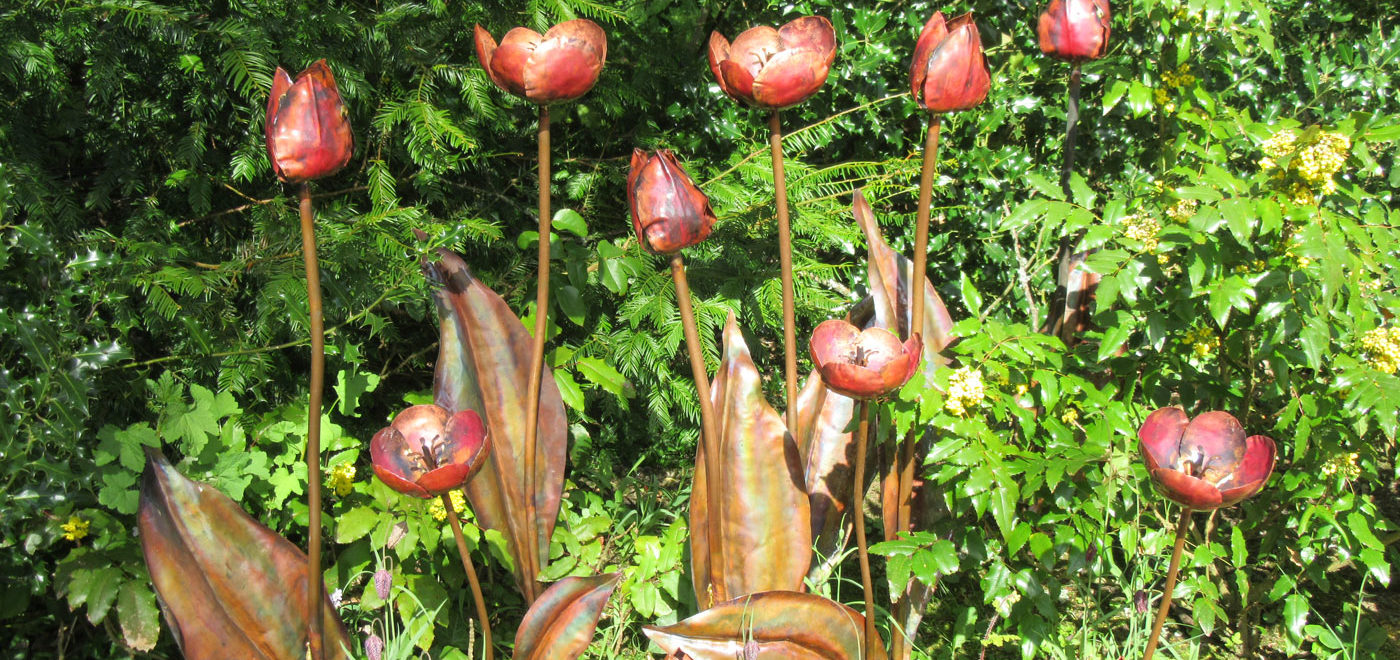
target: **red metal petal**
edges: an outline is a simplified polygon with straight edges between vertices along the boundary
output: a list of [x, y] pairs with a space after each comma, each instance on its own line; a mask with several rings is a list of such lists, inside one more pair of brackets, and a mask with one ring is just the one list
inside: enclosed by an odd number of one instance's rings
[[[147, 449], [147, 465], [142, 478], [138, 523], [142, 550], [164, 612], [184, 657], [190, 660], [225, 660], [229, 658], [301, 658], [306, 654], [307, 628], [307, 560], [298, 548], [246, 514], [239, 506], [212, 486], [184, 478], [159, 452]], [[350, 642], [328, 599], [322, 601], [321, 610], [326, 658], [341, 659]]]
[[492, 66], [492, 62], [498, 46], [495, 40], [488, 31], [477, 23], [474, 28], [474, 36], [475, 48], [479, 61], [490, 79], [503, 90], [510, 91], [506, 83], [496, 72]]
[[730, 47], [728, 60], [739, 65], [752, 77], [756, 77], [760, 71], [773, 56], [782, 50], [781, 39], [778, 30], [768, 26], [757, 26], [743, 32], [736, 38]]
[[406, 480], [388, 468], [374, 463], [373, 469], [377, 477], [386, 485], [397, 492], [416, 497], [428, 499], [434, 496], [415, 482]]
[[1248, 437], [1245, 458], [1227, 484], [1240, 484], [1237, 486], [1226, 488], [1227, 482], [1221, 483], [1223, 505], [1231, 505], [1251, 496], [1266, 484], [1274, 468], [1276, 452], [1274, 440], [1266, 436], [1257, 435]]
[[606, 54], [606, 35], [598, 25], [587, 19], [576, 19], [553, 26], [531, 54], [525, 66], [523, 80], [526, 97], [535, 103], [544, 104], [575, 99], [588, 92], [596, 82], [604, 65]]
[[809, 339], [809, 350], [814, 363], [819, 369], [824, 365], [842, 361], [854, 352], [861, 333], [860, 329], [845, 320], [833, 319], [822, 322], [814, 329]]
[[886, 394], [886, 384], [880, 372], [847, 363], [835, 362], [824, 365], [820, 370], [824, 382], [834, 391], [856, 399], [872, 399]]
[[[1247, 444], [1244, 429], [1234, 416], [1222, 411], [1210, 411], [1197, 416], [1188, 424], [1182, 437], [1179, 461], [1192, 460], [1198, 463], [1192, 475], [1217, 485], [1231, 475], [1244, 460]], [[1170, 467], [1181, 469], [1176, 464]]]
[[980, 38], [971, 12], [950, 21], [947, 25], [948, 34], [934, 49], [927, 59], [921, 102], [927, 109], [937, 112], [950, 112], [970, 109], [985, 100], [990, 88], [990, 73], [981, 50]]
[[696, 660], [733, 660], [737, 658], [790, 658], [806, 660], [887, 660], [882, 640], [870, 645], [873, 652], [865, 656], [865, 619], [860, 613], [849, 607], [816, 595], [783, 591], [770, 591], [732, 600], [715, 606], [683, 621], [669, 626], [645, 626], [643, 632], [669, 655], [679, 651]]
[[419, 497], [429, 497], [428, 493], [416, 483], [426, 471], [421, 459], [421, 449], [413, 448], [405, 436], [391, 425], [381, 430], [372, 438], [370, 445], [371, 460], [376, 474], [386, 485], [399, 492]]
[[264, 129], [265, 135], [265, 145], [276, 175], [281, 179], [282, 173], [278, 165], [277, 158], [273, 157], [274, 152], [273, 145], [273, 132], [272, 128], [276, 114], [276, 110], [280, 105], [282, 98], [294, 82], [288, 72], [279, 66], [274, 74], [266, 112]]
[[752, 74], [736, 61], [732, 59], [720, 61], [720, 69], [724, 81], [722, 85], [728, 95], [737, 100], [751, 104], [755, 102], [753, 95], [754, 80]]
[[780, 47], [785, 50], [792, 50], [796, 49], [813, 51], [819, 54], [825, 66], [829, 66], [835, 60], [836, 40], [833, 26], [827, 18], [820, 16], [804, 16], [791, 21], [779, 29]]
[[621, 577], [620, 572], [588, 577], [566, 577], [553, 584], [531, 605], [520, 625], [515, 638], [513, 660], [569, 660], [581, 656], [592, 641], [597, 622]]
[[633, 169], [629, 174], [628, 192], [634, 226], [643, 247], [654, 253], [672, 253], [700, 242], [709, 236], [716, 220], [708, 199], [679, 164], [670, 150], [662, 150], [650, 157], [639, 157], [634, 153]]
[[516, 27], [508, 31], [493, 54], [491, 59], [492, 79], [507, 92], [522, 97], [526, 96], [525, 74], [528, 61], [543, 37], [532, 30], [522, 27]]
[[[703, 442], [698, 453], [691, 501], [692, 567], [695, 592], [703, 603], [712, 590], [718, 600], [773, 589], [801, 591], [811, 556], [810, 527], [793, 521], [809, 521], [809, 508], [797, 446], [780, 416], [764, 399], [760, 377], [732, 313], [723, 332], [724, 357], [711, 386], [711, 395], [719, 421], [721, 478], [713, 480], [725, 495], [722, 512], [707, 512], [705, 495], [712, 479], [706, 474]], [[722, 540], [709, 537], [710, 515], [719, 515]], [[722, 582], [712, 585], [711, 572]], [[723, 564], [711, 563], [722, 556]]]
[[[491, 435], [491, 449], [481, 470], [464, 488], [480, 525], [503, 533], [517, 558], [524, 543], [535, 543], [541, 557], [548, 557], [548, 543], [557, 520], [566, 459], [567, 429], [562, 400], [548, 365], [542, 375], [534, 494], [524, 493], [524, 422], [532, 341], [530, 333], [500, 297], [471, 275], [461, 258], [447, 250], [438, 251], [438, 261], [424, 264], [425, 275], [437, 285], [435, 296], [441, 320], [441, 339], [434, 384], [435, 402], [451, 411], [474, 410], [481, 414]], [[538, 515], [537, 528], [528, 530], [524, 517], [526, 497], [533, 497]], [[517, 568], [516, 579], [523, 593], [533, 576], [522, 575]]]
[[471, 478], [485, 462], [490, 450], [490, 439], [479, 415], [473, 410], [464, 410], [453, 414], [446, 427], [444, 442], [438, 447], [437, 458], [439, 465], [450, 464], [463, 466], [465, 470], [463, 481]]
[[730, 45], [727, 39], [717, 31], [713, 31], [709, 39], [707, 52], [709, 65], [713, 75], [723, 92], [727, 95], [734, 96], [728, 87], [721, 70], [721, 63], [729, 58]]
[[1039, 43], [1042, 51], [1053, 56], [1071, 61], [1084, 61], [1101, 57], [1105, 52], [1110, 32], [1110, 10], [1107, 0], [1053, 0], [1041, 15], [1038, 24]]
[[927, 75], [928, 59], [934, 49], [947, 35], [947, 30], [945, 18], [941, 12], [936, 11], [925, 24], [917, 40], [910, 71], [911, 83], [911, 88], [914, 100], [918, 103], [923, 104], [923, 86]]
[[1187, 426], [1189, 419], [1185, 411], [1177, 407], [1164, 407], [1153, 412], [1145, 419], [1138, 432], [1140, 447], [1150, 469], [1161, 467], [1175, 468], [1181, 440]]
[[298, 75], [289, 88], [279, 97], [266, 138], [269, 148], [269, 155], [281, 181], [299, 183], [332, 175], [348, 164], [353, 152], [353, 138], [344, 106], [329, 68], [323, 60], [319, 60]]
[[814, 50], [799, 49], [783, 51], [773, 56], [757, 74], [752, 87], [754, 100], [760, 107], [778, 109], [794, 105], [808, 98], [819, 90], [828, 76], [830, 67], [825, 54]]
[[1221, 492], [1212, 484], [1170, 468], [1162, 468], [1151, 471], [1151, 476], [1164, 496], [1177, 503], [1199, 510], [1206, 510], [1220, 507], [1223, 501]]

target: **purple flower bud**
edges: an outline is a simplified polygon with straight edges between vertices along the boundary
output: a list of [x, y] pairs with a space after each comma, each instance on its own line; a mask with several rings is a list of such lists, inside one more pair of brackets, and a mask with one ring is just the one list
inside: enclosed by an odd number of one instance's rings
[[1148, 612], [1148, 598], [1147, 593], [1143, 590], [1139, 590], [1135, 592], [1134, 597], [1135, 606], [1137, 613], [1142, 614]]
[[376, 593], [381, 600], [386, 600], [390, 597], [392, 582], [392, 576], [390, 572], [381, 568], [374, 573], [373, 577], [373, 581]]
[[381, 660], [382, 654], [384, 647], [384, 643], [381, 638], [372, 633], [364, 642], [364, 649], [368, 660]]

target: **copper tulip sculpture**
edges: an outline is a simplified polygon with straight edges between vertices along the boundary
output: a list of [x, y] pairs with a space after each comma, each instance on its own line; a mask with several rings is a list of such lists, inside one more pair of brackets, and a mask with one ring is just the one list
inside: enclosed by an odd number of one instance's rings
[[[627, 193], [634, 229], [643, 248], [651, 253], [668, 254], [691, 367], [699, 401], [707, 474], [720, 475], [719, 461], [720, 457], [718, 422], [711, 397], [707, 373], [693, 310], [690, 291], [680, 250], [703, 241], [711, 232], [716, 219], [707, 197], [680, 165], [670, 150], [660, 150], [650, 154], [640, 149], [634, 149], [627, 185]], [[708, 511], [715, 513], [707, 518], [713, 526], [720, 523], [721, 492], [717, 487], [706, 490]], [[715, 552], [722, 552], [723, 543], [712, 544]], [[722, 560], [710, 561], [709, 566], [723, 566]], [[712, 538], [719, 538], [718, 530], [711, 530]]]
[[[534, 493], [541, 379], [549, 306], [550, 216], [550, 104], [573, 100], [587, 93], [597, 81], [605, 62], [607, 46], [606, 35], [598, 25], [586, 19], [576, 19], [553, 26], [543, 36], [525, 27], [516, 27], [507, 32], [498, 45], [490, 33], [479, 25], [475, 26], [475, 45], [478, 58], [492, 81], [503, 90], [538, 105], [538, 256], [537, 291], [530, 387], [526, 411], [525, 464], [525, 493]], [[538, 551], [531, 545], [518, 560], [528, 567], [528, 574], [537, 575], [542, 567]], [[532, 529], [537, 516], [533, 497], [527, 497], [526, 516]], [[538, 592], [533, 588], [525, 596], [532, 603]]]
[[894, 392], [905, 384], [919, 367], [923, 350], [921, 335], [915, 331], [903, 344], [891, 331], [876, 327], [862, 330], [845, 320], [828, 320], [818, 325], [809, 341], [811, 355], [817, 370], [827, 388], [859, 401], [856, 455], [853, 478], [857, 494], [854, 511], [854, 520], [864, 599], [866, 657], [871, 657], [879, 636], [874, 627], [874, 600], [862, 502], [869, 430], [873, 408], [871, 402]]
[[485, 464], [490, 448], [488, 435], [480, 416], [473, 410], [463, 410], [454, 414], [436, 405], [416, 405], [401, 411], [388, 426], [376, 433], [370, 444], [370, 453], [375, 475], [386, 485], [399, 492], [425, 499], [439, 497], [445, 509], [469, 583], [483, 634], [484, 657], [490, 660], [494, 654], [489, 619], [477, 575], [466, 544], [459, 518], [449, 496], [450, 491], [462, 487]]
[[[320, 442], [321, 401], [324, 385], [324, 327], [314, 231], [314, 216], [309, 182], [338, 173], [349, 161], [353, 153], [354, 141], [346, 110], [326, 61], [319, 60], [293, 78], [280, 67], [275, 71], [265, 119], [265, 144], [275, 173], [281, 181], [298, 185], [300, 222], [308, 294], [311, 352], [307, 446], [309, 526], [308, 541], [308, 603], [320, 603], [323, 586], [320, 576], [321, 511]], [[321, 617], [309, 616], [308, 642], [313, 659], [322, 659]]]
[[[1038, 19], [1038, 34], [1040, 49], [1047, 54], [1071, 63], [1068, 93], [1064, 149], [1060, 183], [1066, 200], [1072, 200], [1070, 180], [1074, 165], [1081, 80], [1081, 64], [1102, 57], [1108, 44], [1111, 14], [1107, 0], [1052, 0]], [[1089, 304], [1087, 297], [1097, 279], [1092, 277], [1086, 285], [1078, 286], [1070, 278], [1083, 278], [1076, 274], [1083, 256], [1076, 260], [1073, 250], [1076, 240], [1065, 239], [1060, 246], [1057, 298], [1064, 297], [1064, 313], [1051, 317], [1051, 330], [1068, 345], [1073, 342]]]
[[717, 31], [711, 33], [708, 52], [709, 65], [721, 89], [729, 96], [742, 103], [769, 111], [770, 146], [775, 192], [775, 202], [778, 228], [784, 326], [785, 388], [787, 399], [786, 421], [790, 429], [796, 427], [797, 374], [795, 312], [789, 213], [781, 144], [782, 132], [779, 111], [802, 101], [814, 94], [824, 84], [835, 56], [836, 41], [834, 29], [828, 18], [805, 15], [776, 29], [766, 26], [754, 27], [740, 34], [732, 44]]
[[1162, 597], [1143, 660], [1150, 660], [1154, 655], [1165, 619], [1169, 611], [1191, 513], [1233, 505], [1255, 494], [1268, 480], [1273, 470], [1276, 450], [1273, 440], [1263, 435], [1246, 436], [1242, 426], [1234, 416], [1220, 411], [1205, 412], [1192, 419], [1180, 408], [1168, 407], [1153, 412], [1144, 422], [1138, 432], [1140, 452], [1154, 484], [1165, 497], [1181, 505], [1174, 546]]

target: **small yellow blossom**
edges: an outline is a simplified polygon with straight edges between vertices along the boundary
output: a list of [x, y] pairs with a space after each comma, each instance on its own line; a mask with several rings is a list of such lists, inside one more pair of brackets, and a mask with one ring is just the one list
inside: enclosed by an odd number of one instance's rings
[[1124, 225], [1124, 237], [1141, 242], [1146, 252], [1154, 252], [1159, 244], [1157, 236], [1161, 229], [1161, 225], [1156, 220], [1141, 214], [1126, 215], [1120, 222]]
[[1379, 291], [1382, 286], [1382, 280], [1379, 278], [1374, 278], [1369, 280], [1365, 280], [1360, 283], [1360, 288], [1364, 291], [1372, 292]]
[[1073, 425], [1078, 419], [1079, 415], [1077, 409], [1071, 408], [1062, 413], [1060, 418], [1063, 423], [1067, 425]]
[[78, 541], [89, 535], [90, 521], [73, 514], [67, 521], [59, 526], [63, 531], [63, 538], [69, 541]]
[[1168, 94], [1165, 89], [1157, 88], [1154, 92], [1154, 98], [1156, 103], [1159, 107], [1167, 105], [1169, 98]]
[[1372, 367], [1386, 374], [1394, 374], [1400, 371], [1400, 327], [1378, 327], [1366, 333], [1361, 340], [1361, 344]]
[[961, 367], [950, 376], [948, 393], [945, 402], [945, 409], [952, 414], [959, 416], [964, 416], [968, 413], [969, 409], [980, 405], [984, 397], [984, 391], [981, 372], [969, 367]]
[[1339, 453], [1330, 458], [1322, 467], [1321, 471], [1325, 477], [1340, 476], [1346, 480], [1353, 480], [1360, 476], [1359, 455], [1356, 451], [1349, 453]]
[[1169, 218], [1178, 223], [1186, 223], [1194, 216], [1199, 204], [1198, 200], [1192, 199], [1181, 199], [1168, 208], [1166, 212]]
[[1019, 397], [1023, 396], [1028, 392], [1028, 387], [1026, 383], [1022, 383], [1017, 385], [1016, 392], [1016, 396]]
[[1219, 347], [1220, 341], [1219, 337], [1207, 327], [1203, 326], [1189, 330], [1180, 340], [1183, 344], [1190, 345], [1196, 356], [1200, 358], [1206, 358], [1213, 351]]
[[[446, 520], [447, 516], [447, 512], [442, 503], [441, 498], [435, 498], [429, 506], [429, 513], [436, 521], [441, 522]], [[449, 496], [451, 500], [454, 511], [459, 514], [463, 513], [467, 508], [464, 496], [461, 489], [450, 491]]]
[[356, 469], [354, 465], [350, 463], [342, 463], [330, 468], [328, 479], [328, 485], [335, 495], [342, 498], [350, 494], [353, 488], [353, 481], [356, 474]]

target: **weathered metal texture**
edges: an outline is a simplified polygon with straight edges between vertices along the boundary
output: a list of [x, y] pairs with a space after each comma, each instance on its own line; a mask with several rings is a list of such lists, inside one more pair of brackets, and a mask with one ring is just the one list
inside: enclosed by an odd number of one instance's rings
[[[719, 660], [777, 658], [808, 660], [855, 660], [863, 657], [865, 620], [857, 610], [817, 595], [785, 591], [770, 591], [739, 598], [720, 604], [676, 624], [662, 627], [644, 627], [644, 633], [672, 657], [686, 657], [698, 660]], [[875, 643], [869, 660], [885, 660], [886, 656], [882, 643]]]
[[621, 577], [620, 572], [595, 576], [562, 578], [544, 591], [527, 612], [516, 634], [513, 655], [514, 660], [574, 660], [585, 651], [592, 640], [598, 620]]

